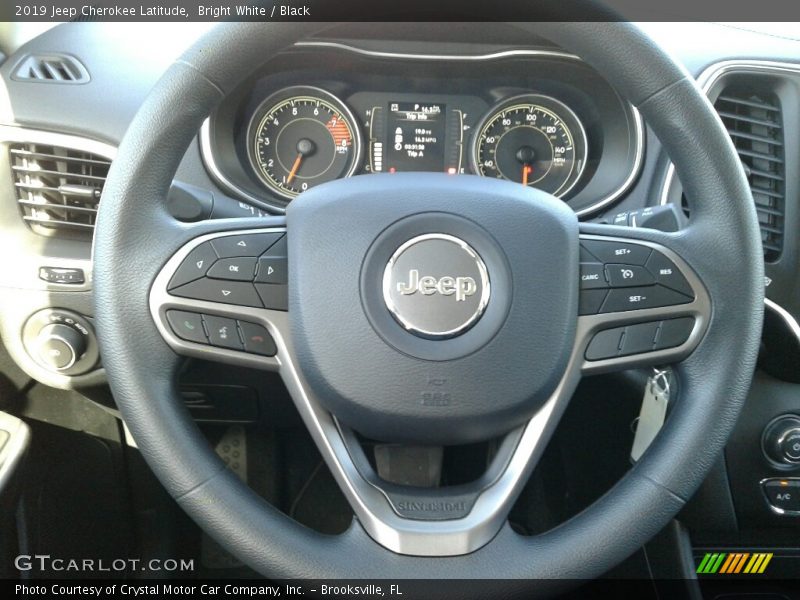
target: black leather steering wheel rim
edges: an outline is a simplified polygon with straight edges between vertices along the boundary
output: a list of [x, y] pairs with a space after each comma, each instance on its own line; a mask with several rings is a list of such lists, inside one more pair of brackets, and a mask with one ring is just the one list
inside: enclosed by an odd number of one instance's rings
[[[588, 61], [637, 107], [672, 158], [691, 202], [692, 222], [685, 230], [668, 236], [671, 246], [683, 256], [707, 286], [713, 302], [709, 328], [694, 353], [677, 367], [682, 393], [663, 431], [642, 459], [610, 491], [582, 513], [545, 534], [529, 538], [518, 536], [506, 525], [490, 543], [472, 554], [443, 558], [400, 556], [377, 545], [356, 522], [341, 536], [324, 536], [302, 527], [265, 502], [224, 467], [184, 410], [176, 385], [179, 360], [161, 338], [148, 311], [148, 292], [165, 259], [189, 239], [214, 230], [214, 224], [178, 225], [167, 213], [165, 195], [181, 160], [207, 114], [263, 59], [321, 27], [312, 24], [223, 24], [205, 35], [166, 72], [136, 115], [120, 147], [104, 191], [95, 234], [94, 271], [97, 328], [104, 363], [117, 404], [141, 452], [167, 490], [204, 530], [255, 570], [267, 576], [283, 578], [426, 578], [582, 579], [596, 577], [641, 546], [673, 517], [697, 488], [723, 448], [746, 397], [757, 355], [763, 306], [762, 252], [754, 207], [742, 169], [728, 137], [709, 103], [688, 74], [630, 23], [518, 24], [524, 29], [554, 41]], [[664, 235], [639, 231], [639, 239], [665, 240]]]

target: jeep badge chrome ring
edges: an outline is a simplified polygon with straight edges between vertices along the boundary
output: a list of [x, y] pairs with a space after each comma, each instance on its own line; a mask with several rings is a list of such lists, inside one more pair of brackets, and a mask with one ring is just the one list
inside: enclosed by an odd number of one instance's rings
[[484, 262], [474, 249], [461, 239], [447, 234], [433, 233], [416, 236], [402, 244], [394, 253], [388, 262], [384, 271], [382, 285], [384, 301], [388, 310], [401, 326], [411, 333], [423, 338], [440, 339], [455, 337], [472, 327], [484, 313], [490, 299], [490, 281]]

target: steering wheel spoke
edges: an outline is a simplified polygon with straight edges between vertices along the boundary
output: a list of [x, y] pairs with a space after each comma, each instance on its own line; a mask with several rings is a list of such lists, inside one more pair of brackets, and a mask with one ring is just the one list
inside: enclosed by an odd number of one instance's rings
[[584, 375], [658, 364], [674, 363], [686, 358], [698, 344], [709, 322], [711, 307], [708, 292], [698, 276], [672, 246], [670, 235], [651, 230], [633, 230], [617, 228], [612, 236], [599, 233], [596, 227], [580, 234], [580, 301], [576, 345], [579, 350]]

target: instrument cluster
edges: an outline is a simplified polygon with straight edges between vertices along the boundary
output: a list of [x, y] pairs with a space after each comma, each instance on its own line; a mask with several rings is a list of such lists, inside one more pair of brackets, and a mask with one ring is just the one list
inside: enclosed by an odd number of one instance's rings
[[[321, 47], [294, 49], [286, 58], [296, 69], [268, 69], [227, 102], [204, 127], [202, 149], [206, 165], [222, 186], [257, 205], [280, 210], [300, 193], [329, 181], [368, 173], [439, 172], [454, 175], [469, 174], [505, 180], [547, 192], [568, 202], [581, 216], [621, 198], [637, 174], [643, 154], [643, 126], [637, 112], [583, 62], [567, 55], [537, 51], [493, 54], [491, 58], [451, 57], [453, 62], [415, 57], [370, 57], [340, 44], [321, 53]], [[331, 69], [308, 68], [328, 61]]]

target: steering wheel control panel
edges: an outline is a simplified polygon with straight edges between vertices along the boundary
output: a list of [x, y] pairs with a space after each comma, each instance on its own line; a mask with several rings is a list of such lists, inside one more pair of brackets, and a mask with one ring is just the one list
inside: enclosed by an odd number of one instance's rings
[[169, 293], [176, 296], [198, 300], [285, 311], [288, 307], [287, 281], [288, 267], [286, 239], [282, 232], [233, 235], [216, 238], [201, 244], [192, 250], [179, 266], [169, 283]]
[[695, 320], [692, 316], [673, 319], [640, 323], [603, 330], [593, 337], [585, 353], [585, 358], [591, 361], [642, 353], [677, 347], [686, 342], [694, 328]]
[[592, 240], [583, 240], [581, 244], [580, 283], [580, 306], [579, 311], [581, 315], [618, 312], [691, 303], [695, 297], [693, 290], [677, 266], [662, 253], [647, 246], [633, 243]]
[[170, 326], [175, 335], [187, 341], [267, 356], [274, 356], [277, 352], [277, 348], [271, 335], [263, 326], [245, 321], [210, 315], [178, 310], [168, 310], [166, 314]]

